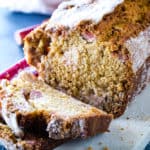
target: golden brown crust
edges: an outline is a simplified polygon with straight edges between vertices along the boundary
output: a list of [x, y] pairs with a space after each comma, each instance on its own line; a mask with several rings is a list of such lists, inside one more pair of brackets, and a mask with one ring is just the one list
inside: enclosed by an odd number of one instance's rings
[[33, 119], [30, 118], [30, 115], [26, 116], [19, 114], [18, 124], [25, 130], [31, 130], [37, 133], [42, 134], [46, 134], [45, 131], [47, 131], [49, 135], [50, 138], [55, 139], [65, 139], [69, 138], [74, 139], [78, 137], [85, 138], [92, 136], [94, 136], [99, 133], [102, 133], [108, 131], [109, 125], [112, 119], [112, 116], [110, 115], [93, 116], [85, 118], [74, 118], [71, 122], [70, 120], [66, 121], [58, 116], [53, 116], [53, 118], [50, 122], [46, 123], [47, 122], [45, 116], [37, 116]]

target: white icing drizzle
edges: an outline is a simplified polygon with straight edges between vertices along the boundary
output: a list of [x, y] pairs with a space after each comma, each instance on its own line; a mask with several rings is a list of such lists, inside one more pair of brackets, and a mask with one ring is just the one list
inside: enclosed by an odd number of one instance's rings
[[102, 20], [103, 16], [109, 13], [113, 12], [116, 7], [117, 6], [123, 2], [125, 0], [69, 0], [71, 1], [67, 1], [60, 4], [58, 8], [53, 14], [51, 18], [48, 26], [47, 29], [54, 27], [60, 26], [64, 26], [72, 28], [79, 24], [83, 21], [92, 21], [96, 24]]
[[6, 123], [12, 130], [16, 136], [21, 137], [22, 137], [24, 133], [23, 132], [19, 127], [18, 123], [17, 122], [16, 114], [15, 113], [11, 113], [7, 108], [7, 100], [3, 100], [2, 103], [2, 116]]
[[80, 119], [79, 121], [80, 131], [82, 133], [84, 133], [85, 129], [85, 120], [84, 119]]
[[139, 68], [140, 70], [140, 68], [144, 63], [147, 58], [150, 57], [150, 27], [148, 27], [145, 31], [141, 32], [136, 38], [132, 38], [127, 41], [126, 44], [125, 44], [129, 51], [131, 55], [131, 57], [133, 61], [133, 68], [134, 72], [138, 71]]
[[1, 79], [0, 86], [2, 86], [3, 89], [4, 87], [4, 90], [7, 86], [7, 80], [3, 79], [2, 81]]

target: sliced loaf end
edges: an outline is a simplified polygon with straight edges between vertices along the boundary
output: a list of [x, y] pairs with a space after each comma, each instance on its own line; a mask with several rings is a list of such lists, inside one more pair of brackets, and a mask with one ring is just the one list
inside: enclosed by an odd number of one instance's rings
[[96, 108], [89, 105], [83, 103], [63, 93], [52, 88], [46, 84], [40, 79], [31, 74], [27, 73], [22, 73], [20, 76], [10, 82], [5, 80], [5, 85], [1, 86], [1, 91], [3, 91], [4, 96], [1, 96], [2, 110], [2, 116], [7, 124], [14, 130], [19, 137], [22, 133], [21, 128], [25, 129], [26, 128], [30, 128], [35, 129], [39, 132], [44, 132], [45, 130], [49, 133], [49, 137], [53, 139], [58, 139], [75, 138], [79, 137], [84, 138], [103, 132], [107, 131], [109, 125], [112, 119], [112, 115], [108, 115], [108, 114]]

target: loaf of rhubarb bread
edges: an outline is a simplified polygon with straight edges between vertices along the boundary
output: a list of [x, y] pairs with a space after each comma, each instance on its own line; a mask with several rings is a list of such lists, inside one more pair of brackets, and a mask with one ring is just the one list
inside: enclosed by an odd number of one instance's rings
[[97, 107], [115, 115], [115, 117], [120, 116], [124, 112], [128, 102], [132, 99], [143, 89], [150, 77], [149, 69], [150, 63], [150, 0], [77, 0], [75, 1], [72, 0], [63, 2], [53, 14], [49, 21], [43, 24], [28, 35], [27, 36], [24, 41], [24, 48], [26, 59], [30, 65], [35, 66], [40, 75], [49, 85], [77, 98], [84, 102]]

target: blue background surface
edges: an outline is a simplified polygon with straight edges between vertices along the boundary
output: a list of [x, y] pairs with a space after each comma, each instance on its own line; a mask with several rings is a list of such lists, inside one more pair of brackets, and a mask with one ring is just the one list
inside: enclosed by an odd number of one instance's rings
[[[19, 60], [24, 57], [23, 51], [21, 47], [17, 46], [17, 45], [14, 39], [14, 32], [18, 29], [23, 28], [28, 26], [37, 24], [41, 23], [44, 19], [48, 18], [49, 16], [34, 14], [13, 13], [3, 9], [1, 9], [0, 12], [0, 72], [1, 72], [6, 69], [10, 66], [17, 62]], [[150, 150], [150, 143], [146, 148], [145, 150]], [[5, 150], [1, 147], [0, 145], [0, 150]]]
[[7, 11], [9, 10], [1, 9], [0, 12], [0, 72], [7, 68], [19, 60], [24, 57], [24, 55], [21, 47], [19, 47], [16, 43], [14, 39], [14, 32], [18, 29], [20, 29], [29, 26], [41, 23], [44, 19], [48, 18], [49, 16], [33, 14], [14, 13]]

